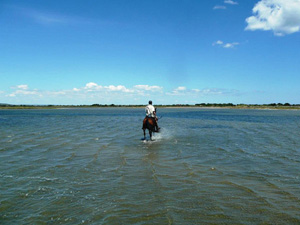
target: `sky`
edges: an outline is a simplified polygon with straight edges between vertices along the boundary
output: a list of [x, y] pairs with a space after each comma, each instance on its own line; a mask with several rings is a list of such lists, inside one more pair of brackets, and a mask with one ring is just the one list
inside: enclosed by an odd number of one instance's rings
[[88, 104], [146, 104], [150, 99], [154, 104], [183, 104], [216, 103], [253, 104], [286, 103], [300, 104], [300, 0], [141, 0], [23, 0], [0, 0], [0, 103], [17, 104], [56, 104], [60, 105], [71, 104], [75, 105]]

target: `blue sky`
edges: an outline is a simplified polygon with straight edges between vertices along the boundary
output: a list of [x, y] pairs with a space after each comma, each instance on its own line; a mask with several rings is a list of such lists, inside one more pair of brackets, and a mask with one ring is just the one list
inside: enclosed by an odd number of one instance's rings
[[27, 104], [146, 104], [150, 98], [154, 104], [234, 103], [261, 104], [279, 102], [300, 103], [300, 18], [300, 0], [150, 0], [89, 0], [85, 1], [73, 0], [26, 0], [15, 1], [1, 0], [0, 8], [0, 103]]

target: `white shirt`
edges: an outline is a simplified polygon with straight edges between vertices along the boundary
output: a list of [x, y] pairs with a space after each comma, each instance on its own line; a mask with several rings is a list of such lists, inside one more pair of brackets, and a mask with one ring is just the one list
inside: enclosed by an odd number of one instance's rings
[[150, 105], [147, 105], [145, 109], [146, 115], [148, 117], [155, 117], [154, 113], [155, 111], [155, 110], [154, 106], [149, 104]]

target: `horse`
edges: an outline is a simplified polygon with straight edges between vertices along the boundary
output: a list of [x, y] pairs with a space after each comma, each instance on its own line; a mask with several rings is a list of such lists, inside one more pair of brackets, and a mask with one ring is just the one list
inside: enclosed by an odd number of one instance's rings
[[143, 122], [143, 129], [142, 127], [144, 135], [144, 140], [146, 140], [146, 134], [145, 130], [148, 129], [150, 137], [150, 140], [152, 140], [152, 133], [155, 132], [159, 132], [155, 130], [156, 122], [155, 118], [151, 117], [146, 117]]

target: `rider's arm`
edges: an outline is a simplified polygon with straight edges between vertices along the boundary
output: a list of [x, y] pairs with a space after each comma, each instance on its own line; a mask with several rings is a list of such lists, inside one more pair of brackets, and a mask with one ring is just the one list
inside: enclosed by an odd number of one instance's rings
[[156, 117], [156, 108], [154, 107], [153, 115]]

